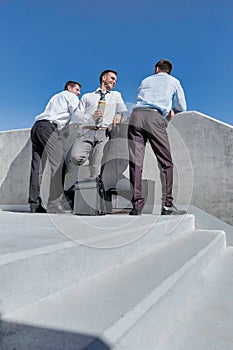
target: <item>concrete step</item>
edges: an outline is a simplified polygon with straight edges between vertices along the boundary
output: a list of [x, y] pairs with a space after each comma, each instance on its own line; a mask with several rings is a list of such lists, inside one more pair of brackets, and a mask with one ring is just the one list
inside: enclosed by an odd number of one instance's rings
[[35, 215], [14, 213], [6, 213], [7, 220], [1, 211], [2, 222], [18, 220], [18, 225], [14, 226], [9, 225], [7, 230], [1, 230], [0, 239], [2, 245], [0, 259], [0, 278], [1, 282], [0, 297], [1, 302], [0, 311], [3, 315], [63, 289], [75, 283], [79, 283], [88, 278], [111, 268], [115, 265], [123, 263], [143, 254], [168, 244], [179, 237], [194, 229], [194, 215], [188, 215], [173, 217], [164, 217], [153, 215], [143, 215], [139, 217], [131, 217], [127, 215], [111, 215], [100, 217], [83, 217], [72, 215], [55, 214], [51, 215], [39, 214]]
[[233, 246], [233, 226], [228, 224], [227, 223], [208, 213], [195, 206], [191, 205], [190, 205], [188, 209], [189, 213], [194, 215], [195, 217], [195, 226], [196, 228], [212, 230], [217, 230], [219, 229], [224, 231], [226, 235], [226, 242], [227, 246]]
[[201, 287], [198, 294], [193, 300], [180, 319], [176, 322], [175, 326], [171, 332], [168, 340], [162, 344], [160, 350], [185, 350], [189, 349], [208, 350], [233, 350], [233, 336], [232, 332], [233, 316], [233, 304], [232, 300], [233, 280], [233, 247], [226, 248], [214, 266], [210, 269], [205, 282]]
[[7, 314], [3, 317], [1, 326], [2, 334], [1, 350], [9, 349], [9, 344], [18, 350], [31, 349], [59, 350], [100, 349], [114, 349], [118, 350], [129, 349], [140, 350], [157, 349], [157, 345], [166, 337], [167, 330], [182, 311], [196, 289], [203, 279], [212, 263], [216, 260], [225, 245], [225, 234], [221, 231], [196, 230], [183, 235], [169, 244], [161, 246], [160, 249], [144, 253], [138, 258], [114, 267], [110, 270], [85, 280], [80, 284], [75, 284], [68, 288], [15, 312]]

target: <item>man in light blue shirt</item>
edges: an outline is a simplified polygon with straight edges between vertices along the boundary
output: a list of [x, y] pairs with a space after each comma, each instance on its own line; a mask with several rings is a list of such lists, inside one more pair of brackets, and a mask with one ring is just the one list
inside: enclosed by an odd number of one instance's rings
[[165, 191], [165, 196], [161, 214], [164, 215], [172, 215], [185, 214], [185, 212], [177, 209], [173, 204], [172, 190], [173, 182], [173, 166], [168, 137], [166, 129], [170, 118], [174, 117], [175, 112], [185, 111], [187, 107], [184, 92], [179, 81], [171, 75], [172, 65], [170, 61], [162, 59], [155, 64], [155, 73], [142, 81], [139, 87], [136, 108], [134, 108], [130, 117], [128, 134], [129, 142], [129, 161], [130, 179], [133, 189], [133, 195], [132, 200], [133, 208], [129, 215], [140, 215], [144, 205], [144, 200], [141, 190], [142, 171], [146, 142], [149, 141], [153, 151], [162, 169], [162, 173], [164, 177]]
[[154, 74], [144, 79], [141, 83], [139, 87], [138, 92], [137, 102], [136, 106], [141, 107], [155, 108], [162, 112], [163, 117], [165, 118], [168, 116], [172, 109], [176, 111], [185, 111], [187, 107], [184, 92], [179, 81], [167, 72], [161, 71], [159, 67], [157, 67]]

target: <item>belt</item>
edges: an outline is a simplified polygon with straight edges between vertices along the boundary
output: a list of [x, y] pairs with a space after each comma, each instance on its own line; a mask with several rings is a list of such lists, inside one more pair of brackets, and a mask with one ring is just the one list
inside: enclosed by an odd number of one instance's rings
[[134, 110], [151, 110], [156, 111], [162, 115], [163, 115], [162, 111], [156, 108], [150, 107], [135, 107]]
[[106, 130], [109, 128], [105, 127], [91, 126], [83, 126], [83, 129], [96, 130]]
[[57, 123], [51, 120], [41, 119], [43, 120], [38, 120], [37, 123], [43, 122], [52, 124], [53, 125], [57, 128]]

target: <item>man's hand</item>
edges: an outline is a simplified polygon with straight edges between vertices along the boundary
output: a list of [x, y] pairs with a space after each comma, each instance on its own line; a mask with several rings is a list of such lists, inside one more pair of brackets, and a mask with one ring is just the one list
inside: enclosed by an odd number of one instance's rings
[[122, 118], [120, 114], [116, 114], [113, 120], [113, 124], [114, 126], [120, 123], [121, 122], [121, 118]]
[[168, 114], [167, 117], [169, 119], [173, 118], [175, 114], [173, 110], [171, 109]]
[[98, 120], [99, 118], [103, 118], [103, 111], [99, 110], [97, 110], [96, 112], [95, 110], [93, 117], [94, 121]]

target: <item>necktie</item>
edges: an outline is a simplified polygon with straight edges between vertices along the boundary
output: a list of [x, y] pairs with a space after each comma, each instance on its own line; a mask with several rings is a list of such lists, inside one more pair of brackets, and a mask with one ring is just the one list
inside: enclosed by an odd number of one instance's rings
[[101, 92], [103, 91], [99, 90], [100, 94], [100, 101], [105, 101], [105, 98], [106, 94], [110, 91]]
[[[105, 97], [108, 92], [108, 91], [103, 92], [100, 90], [99, 89], [100, 97], [98, 104], [98, 110], [101, 110], [104, 114], [105, 106]], [[101, 127], [102, 125], [103, 118], [98, 118], [96, 121], [96, 125], [97, 127]]]
[[100, 97], [98, 104], [98, 110], [100, 110], [104, 113], [105, 106], [106, 102], [105, 103], [105, 98], [106, 94], [110, 91], [106, 91], [104, 92], [100, 90], [99, 89]]

